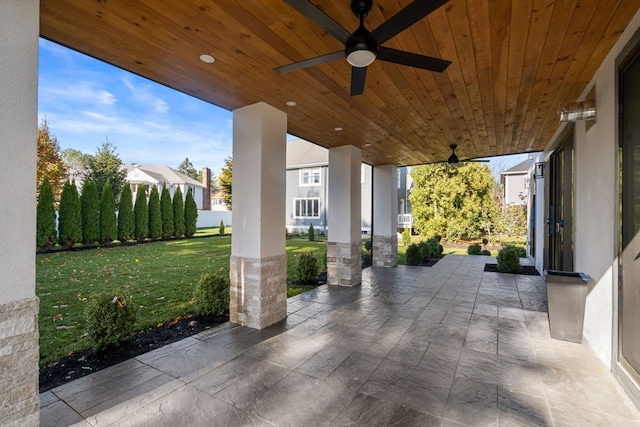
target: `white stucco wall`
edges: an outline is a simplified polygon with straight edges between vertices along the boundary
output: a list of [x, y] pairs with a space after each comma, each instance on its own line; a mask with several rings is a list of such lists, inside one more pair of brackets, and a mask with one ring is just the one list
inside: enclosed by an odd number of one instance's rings
[[380, 236], [395, 236], [397, 233], [398, 202], [397, 197], [397, 167], [394, 165], [377, 166], [373, 170], [373, 180], [374, 202], [373, 207], [374, 215], [373, 234]]
[[356, 242], [360, 240], [361, 204], [361, 149], [350, 145], [330, 148], [329, 152], [328, 227], [328, 238], [330, 242], [347, 243]]
[[36, 199], [36, 157], [38, 60], [39, 4], [38, 0], [2, 0], [0, 18], [0, 143], [3, 152], [0, 158], [0, 200], [13, 202], [0, 204], [0, 299], [0, 304], [35, 297], [35, 267]]
[[587, 132], [584, 121], [577, 122], [575, 126], [574, 143], [575, 154], [574, 258], [574, 271], [585, 272], [591, 279], [585, 314], [584, 337], [604, 363], [610, 367], [612, 363], [614, 320], [614, 291], [617, 266], [617, 179], [618, 175], [616, 133], [616, 75], [615, 60], [636, 30], [640, 27], [640, 13], [637, 13], [625, 31], [607, 57], [584, 92], [580, 100], [584, 99], [590, 90], [595, 86], [597, 117], [597, 122]]

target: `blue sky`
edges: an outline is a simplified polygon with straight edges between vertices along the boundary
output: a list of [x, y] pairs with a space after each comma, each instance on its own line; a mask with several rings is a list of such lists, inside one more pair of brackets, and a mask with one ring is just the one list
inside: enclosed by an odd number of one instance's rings
[[[107, 138], [117, 148], [117, 152], [124, 164], [165, 165], [176, 168], [187, 156], [197, 170], [205, 166], [209, 167], [216, 176], [224, 164], [224, 159], [232, 154], [232, 113], [228, 111], [43, 39], [40, 39], [38, 120], [46, 118], [51, 132], [57, 139], [61, 149], [73, 148], [92, 155]], [[526, 159], [527, 155], [498, 157], [489, 164], [491, 169], [505, 170]]]

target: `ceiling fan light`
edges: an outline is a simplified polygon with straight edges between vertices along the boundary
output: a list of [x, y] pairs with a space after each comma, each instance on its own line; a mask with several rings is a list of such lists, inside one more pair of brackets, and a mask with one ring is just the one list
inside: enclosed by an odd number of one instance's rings
[[350, 64], [355, 67], [366, 67], [370, 65], [376, 58], [375, 52], [364, 49], [359, 50], [355, 50], [347, 54], [346, 58], [349, 63]]

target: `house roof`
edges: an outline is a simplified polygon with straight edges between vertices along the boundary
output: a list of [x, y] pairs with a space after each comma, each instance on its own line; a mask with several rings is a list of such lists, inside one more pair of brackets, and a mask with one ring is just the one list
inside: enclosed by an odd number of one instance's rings
[[502, 172], [501, 175], [524, 174], [528, 173], [530, 165], [530, 160], [526, 160]]
[[326, 165], [328, 164], [328, 149], [301, 139], [296, 139], [287, 141], [286, 165], [288, 169], [292, 169], [299, 168]]
[[141, 171], [160, 183], [174, 184], [184, 184], [202, 188], [206, 188], [203, 184], [176, 170], [167, 166], [146, 165], [142, 166], [138, 165], [125, 165], [128, 174], [129, 173], [136, 169]]
[[[352, 67], [343, 58], [280, 75], [273, 68], [343, 50], [344, 44], [290, 5], [295, 2], [230, 0], [222, 2], [195, 0], [167, 1], [110, 0], [106, 1], [40, 0], [40, 34], [45, 38], [231, 111], [262, 101], [287, 113], [287, 133], [329, 148], [351, 144], [362, 149], [363, 161], [372, 165], [394, 164], [400, 166], [444, 161], [451, 155], [450, 144], [458, 144], [457, 154], [462, 158], [478, 158], [543, 150], [561, 126], [556, 115], [559, 105], [580, 100], [592, 77], [640, 7], [640, 0], [583, 0], [538, 2], [458, 0], [418, 1], [377, 0], [363, 23], [373, 32], [407, 5], [435, 5], [434, 11], [383, 42], [384, 47], [452, 61], [444, 72], [438, 73], [377, 60], [367, 67], [364, 95], [349, 96]], [[359, 26], [347, 0], [295, 1], [309, 9], [321, 9], [325, 17], [349, 34]], [[216, 61], [208, 65], [199, 59], [202, 54], [212, 55]]]

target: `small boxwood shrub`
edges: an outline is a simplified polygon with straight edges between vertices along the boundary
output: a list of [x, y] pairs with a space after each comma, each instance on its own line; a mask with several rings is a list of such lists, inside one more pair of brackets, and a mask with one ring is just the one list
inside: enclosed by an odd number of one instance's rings
[[518, 273], [521, 271], [521, 267], [518, 254], [518, 249], [513, 247], [505, 247], [498, 253], [497, 260], [497, 267], [498, 271], [505, 273]]
[[221, 219], [219, 227], [219, 235], [224, 236], [225, 234], [225, 226], [223, 220]]
[[480, 255], [487, 256], [491, 256], [491, 252], [489, 250], [485, 249], [483, 249], [480, 254]]
[[423, 261], [425, 261], [431, 258], [435, 257], [440, 254], [439, 244], [436, 239], [432, 238], [418, 243], [422, 253], [422, 257]]
[[312, 253], [308, 252], [304, 252], [304, 253], [300, 255], [297, 266], [296, 271], [298, 283], [302, 285], [312, 285], [316, 283], [318, 274], [318, 266], [316, 257]]
[[406, 255], [406, 261], [408, 265], [412, 265], [416, 266], [421, 264], [423, 259], [422, 254], [420, 246], [416, 244], [412, 244], [407, 248]]
[[371, 252], [372, 248], [372, 240], [370, 239], [365, 239], [364, 242], [364, 247], [366, 251]]
[[468, 247], [467, 251], [468, 255], [481, 255], [482, 249], [480, 245], [478, 244], [473, 244], [469, 246]]
[[136, 320], [136, 313], [133, 304], [119, 291], [111, 292], [105, 292], [99, 293], [91, 296], [85, 309], [85, 316], [87, 323], [88, 335], [95, 345], [96, 350], [102, 350], [108, 347], [117, 345], [121, 342], [130, 337], [133, 331]]
[[206, 273], [202, 275], [196, 286], [194, 294], [194, 304], [196, 312], [202, 315], [208, 315], [221, 316], [228, 312], [229, 308], [229, 285], [223, 276]]

